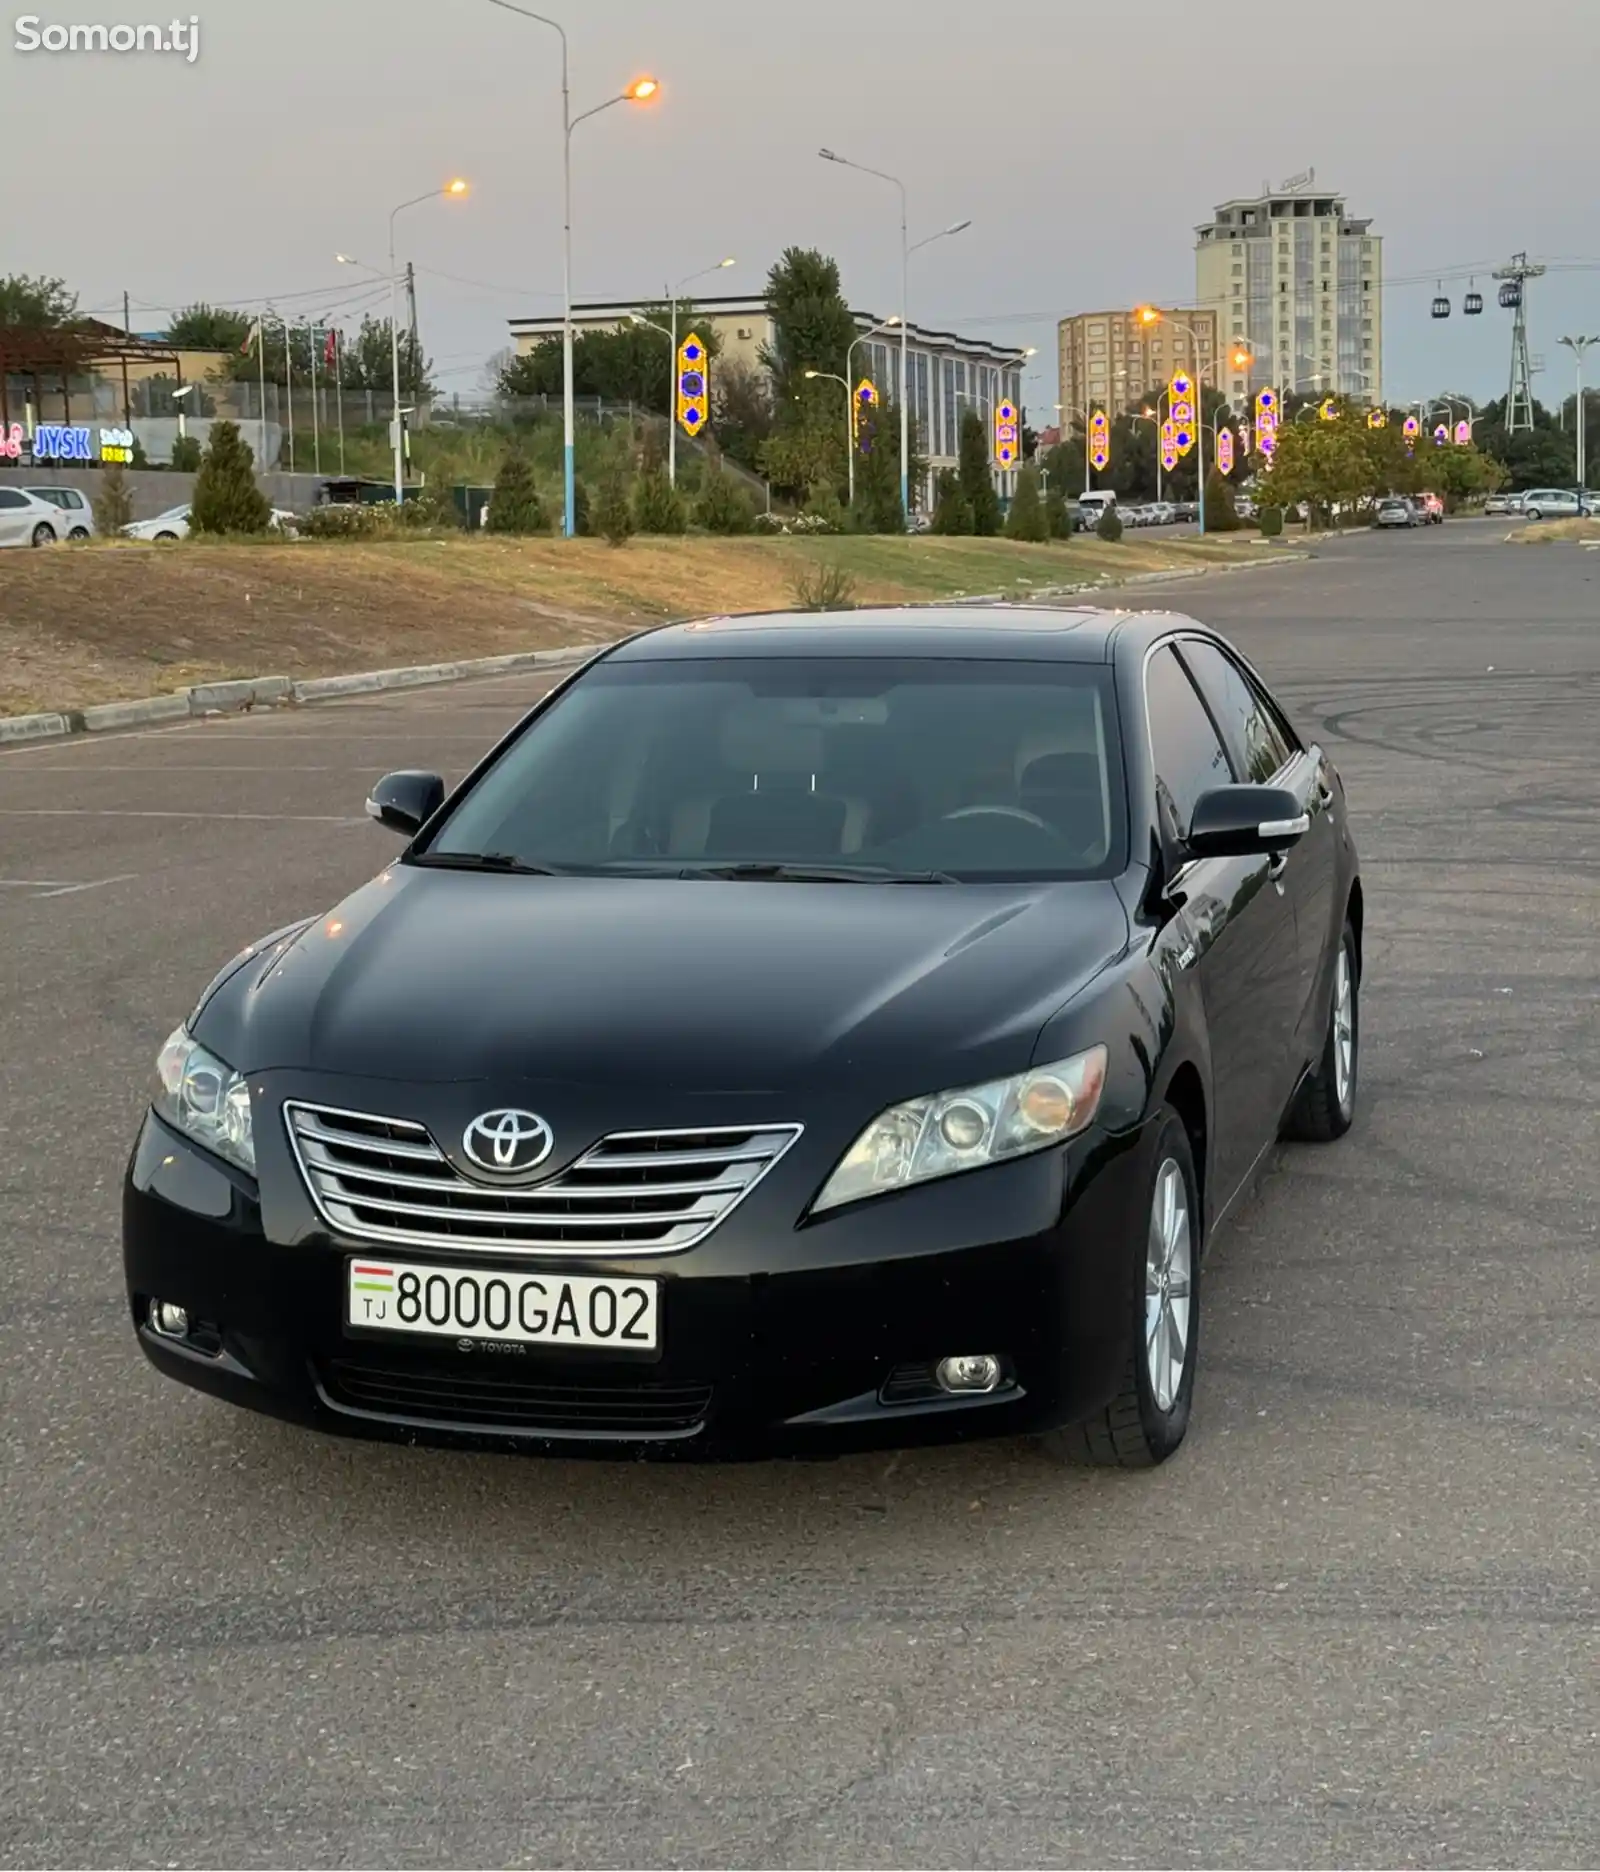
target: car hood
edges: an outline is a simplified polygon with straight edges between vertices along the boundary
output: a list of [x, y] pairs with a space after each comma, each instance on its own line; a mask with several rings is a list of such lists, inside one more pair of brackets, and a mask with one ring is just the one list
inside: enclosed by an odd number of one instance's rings
[[901, 1095], [1020, 1070], [1044, 1021], [1127, 947], [1128, 917], [1112, 883], [916, 886], [483, 875], [394, 866], [323, 917], [227, 974], [194, 1019], [196, 1038], [246, 1074], [282, 1069], [363, 1079], [549, 1084], [668, 1089], [676, 1093], [781, 1090], [848, 1077]]

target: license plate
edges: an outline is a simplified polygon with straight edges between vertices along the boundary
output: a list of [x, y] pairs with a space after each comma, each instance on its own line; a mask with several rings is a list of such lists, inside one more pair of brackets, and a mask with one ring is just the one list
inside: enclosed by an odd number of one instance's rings
[[372, 1258], [347, 1263], [347, 1324], [362, 1331], [639, 1351], [657, 1350], [659, 1282], [533, 1273], [506, 1273]]

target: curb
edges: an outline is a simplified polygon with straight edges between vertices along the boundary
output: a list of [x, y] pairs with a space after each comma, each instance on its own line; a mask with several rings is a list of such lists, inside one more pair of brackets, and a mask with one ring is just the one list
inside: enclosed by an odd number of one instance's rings
[[529, 652], [296, 681], [284, 675], [213, 682], [157, 696], [90, 706], [80, 710], [0, 718], [0, 744], [30, 742], [244, 712], [259, 706], [280, 706], [426, 686], [529, 669], [576, 667], [607, 645], [598, 643]]

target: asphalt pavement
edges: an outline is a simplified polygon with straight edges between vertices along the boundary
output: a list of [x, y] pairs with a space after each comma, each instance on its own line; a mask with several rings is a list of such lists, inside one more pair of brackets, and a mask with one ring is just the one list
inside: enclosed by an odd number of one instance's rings
[[1350, 794], [1368, 894], [1362, 1110], [1340, 1145], [1284, 1147], [1213, 1253], [1196, 1415], [1179, 1457], [1150, 1475], [1063, 1472], [1025, 1443], [799, 1465], [688, 1468], [484, 1457], [345, 1443], [233, 1411], [157, 1378], [134, 1347], [120, 1285], [117, 1195], [156, 1048], [218, 965], [250, 938], [325, 905], [378, 870], [395, 847], [362, 813], [366, 785], [389, 767], [435, 766], [457, 776], [539, 689], [533, 676], [0, 753], [0, 1854], [4, 1865], [1584, 1865], [1600, 1851], [1600, 1367], [1600, 560], [1575, 547], [1511, 548], [1492, 523], [1327, 544], [1311, 564], [1141, 588], [1137, 603], [1185, 609], [1231, 632], [1341, 768]]

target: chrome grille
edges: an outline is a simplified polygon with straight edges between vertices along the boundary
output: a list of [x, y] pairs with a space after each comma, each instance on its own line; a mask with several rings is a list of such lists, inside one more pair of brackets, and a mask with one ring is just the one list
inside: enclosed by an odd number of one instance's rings
[[290, 1143], [316, 1208], [331, 1229], [354, 1238], [488, 1252], [584, 1254], [648, 1254], [680, 1251], [702, 1240], [742, 1199], [801, 1133], [797, 1125], [608, 1134], [556, 1176], [529, 1186], [488, 1185], [467, 1179], [449, 1162], [425, 1126], [417, 1122], [295, 1103], [285, 1104]]

